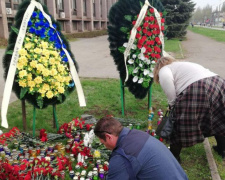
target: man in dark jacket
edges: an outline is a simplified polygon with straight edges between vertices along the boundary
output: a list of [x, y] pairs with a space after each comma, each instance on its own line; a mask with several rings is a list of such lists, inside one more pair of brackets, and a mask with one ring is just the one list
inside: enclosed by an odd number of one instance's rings
[[113, 150], [109, 162], [109, 169], [108, 173], [107, 180], [133, 180], [137, 179], [144, 180], [186, 180], [188, 179], [184, 171], [178, 162], [171, 153], [165, 145], [155, 138], [146, 133], [142, 131], [136, 130], [131, 130], [128, 128], [123, 127], [119, 121], [111, 117], [104, 117], [98, 121], [96, 125], [94, 130], [95, 134], [105, 146], [108, 149]]

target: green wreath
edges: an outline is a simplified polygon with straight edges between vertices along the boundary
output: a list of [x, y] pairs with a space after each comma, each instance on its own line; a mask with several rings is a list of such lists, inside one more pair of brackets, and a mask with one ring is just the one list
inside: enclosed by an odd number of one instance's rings
[[[78, 70], [78, 66], [72, 53], [68, 42], [60, 31], [60, 25], [50, 16], [46, 6], [42, 5], [45, 13], [51, 17], [52, 24], [54, 28], [50, 27], [48, 20], [44, 17], [42, 12], [35, 7], [34, 11], [29, 21], [22, 47], [19, 51], [19, 55], [18, 59], [17, 68], [13, 84], [13, 90], [18, 98], [22, 100], [26, 100], [38, 108], [44, 108], [51, 105], [62, 103], [70, 93], [74, 90], [75, 86], [70, 74], [69, 68], [68, 57], [63, 49], [66, 49], [73, 61], [77, 70]], [[20, 5], [17, 13], [15, 17], [15, 23], [11, 30], [6, 51], [3, 58], [4, 76], [6, 80], [9, 69], [15, 45], [24, 15], [31, 1], [29, 0], [25, 0]]]
[[[144, 98], [147, 94], [150, 87], [153, 79], [153, 75], [154, 63], [161, 57], [162, 53], [162, 43], [160, 38], [160, 34], [164, 29], [164, 20], [163, 16], [165, 15], [163, 6], [159, 0], [149, 1], [152, 5], [148, 7], [143, 19], [138, 27], [136, 28], [137, 32], [133, 43], [125, 63], [124, 54], [128, 45], [129, 40], [134, 26], [135, 26], [141, 10], [145, 3], [145, 0], [119, 0], [110, 10], [109, 15], [109, 19], [108, 32], [109, 36], [108, 38], [110, 45], [110, 50], [113, 57], [123, 83], [127, 77], [127, 81], [125, 83], [129, 90], [135, 97], [140, 99]], [[160, 14], [159, 21], [156, 17], [156, 10], [159, 11], [158, 18]]]

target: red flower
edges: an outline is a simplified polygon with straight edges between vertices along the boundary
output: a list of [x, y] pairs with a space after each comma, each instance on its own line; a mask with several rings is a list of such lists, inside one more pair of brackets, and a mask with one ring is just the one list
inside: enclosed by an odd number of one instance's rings
[[87, 124], [86, 125], [86, 130], [89, 131], [90, 131], [90, 130], [92, 126], [93, 125]]
[[161, 56], [159, 54], [155, 54], [155, 58], [160, 59]]
[[47, 140], [47, 134], [45, 129], [41, 129], [40, 132], [40, 139], [42, 142], [46, 142]]
[[148, 22], [145, 22], [143, 25], [144, 28], [148, 27]]
[[154, 9], [152, 8], [151, 7], [149, 11], [153, 14], [154, 13]]
[[149, 30], [147, 33], [148, 36], [151, 36], [152, 34]]
[[143, 29], [142, 31], [145, 35], [147, 33], [147, 29]]
[[136, 23], [136, 21], [133, 21], [132, 24], [135, 25]]
[[138, 26], [137, 31], [141, 31], [142, 29], [143, 28], [139, 27]]
[[138, 33], [136, 35], [137, 40], [138, 39], [142, 36]]
[[165, 30], [163, 25], [162, 27], [161, 25], [161, 30], [164, 31]]
[[149, 21], [154, 21], [155, 17], [154, 19], [154, 16], [150, 16], [149, 19]]
[[154, 29], [154, 24], [150, 24], [149, 27], [150, 29]]
[[161, 23], [164, 23], [165, 21], [165, 19], [163, 17], [161, 20]]
[[147, 21], [149, 20], [149, 17], [147, 16], [145, 16], [144, 20]]

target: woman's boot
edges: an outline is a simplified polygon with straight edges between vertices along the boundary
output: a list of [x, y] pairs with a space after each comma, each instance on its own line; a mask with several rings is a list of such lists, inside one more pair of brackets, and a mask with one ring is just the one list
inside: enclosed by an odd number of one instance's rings
[[213, 149], [221, 156], [223, 157], [221, 158], [225, 158], [225, 136], [221, 136], [215, 135], [215, 138], [217, 142], [217, 146], [213, 146]]
[[181, 163], [180, 154], [182, 147], [181, 145], [177, 144], [171, 144], [170, 146], [170, 150], [171, 152], [177, 160], [180, 164]]

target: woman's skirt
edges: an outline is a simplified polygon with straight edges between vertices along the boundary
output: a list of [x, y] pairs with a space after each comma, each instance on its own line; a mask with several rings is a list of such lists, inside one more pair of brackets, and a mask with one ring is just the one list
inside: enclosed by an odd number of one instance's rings
[[175, 114], [176, 120], [174, 128], [175, 132], [172, 136], [170, 142], [172, 144], [179, 144], [183, 147], [187, 147], [195, 145], [197, 143], [203, 142], [205, 137], [217, 135], [225, 136], [225, 80], [218, 76], [212, 76], [214, 77], [205, 78], [191, 84], [177, 97], [175, 107]]

